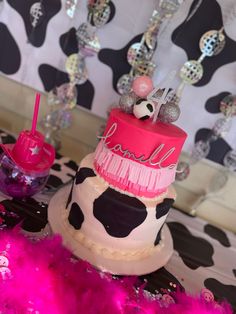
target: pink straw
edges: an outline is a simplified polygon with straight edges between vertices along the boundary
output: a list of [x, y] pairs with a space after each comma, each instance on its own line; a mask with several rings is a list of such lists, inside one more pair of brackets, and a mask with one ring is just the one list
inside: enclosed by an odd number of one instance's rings
[[31, 134], [34, 135], [36, 130], [37, 122], [39, 107], [41, 95], [38, 93], [37, 92], [35, 99], [34, 111], [32, 123]]

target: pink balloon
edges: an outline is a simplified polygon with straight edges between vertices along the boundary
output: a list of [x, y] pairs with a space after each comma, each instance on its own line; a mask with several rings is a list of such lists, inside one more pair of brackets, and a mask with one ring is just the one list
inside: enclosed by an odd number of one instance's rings
[[140, 97], [145, 98], [153, 89], [153, 83], [150, 77], [146, 76], [141, 76], [139, 77], [138, 77], [133, 81], [132, 88], [135, 94]]

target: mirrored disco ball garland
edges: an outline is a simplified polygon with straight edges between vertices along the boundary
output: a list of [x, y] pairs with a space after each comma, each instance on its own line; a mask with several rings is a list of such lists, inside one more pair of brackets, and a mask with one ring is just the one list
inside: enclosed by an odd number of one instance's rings
[[[175, 74], [174, 70], [170, 75], [168, 79], [158, 87], [153, 89], [152, 80], [147, 76], [138, 77], [132, 81], [132, 87], [128, 93], [121, 95], [119, 106], [122, 110], [128, 113], [133, 113], [137, 118], [143, 120], [153, 116], [153, 124], [157, 121], [161, 121], [165, 123], [173, 123], [179, 118], [180, 112], [179, 104], [185, 86], [197, 83], [202, 77], [204, 73], [202, 62], [206, 57], [210, 57], [218, 55], [223, 49], [225, 45], [225, 37], [223, 33], [223, 27], [219, 30], [211, 30], [203, 34], [199, 42], [200, 51], [202, 52], [198, 60], [187, 60], [179, 71], [179, 76], [182, 81], [178, 87], [174, 90], [169, 89], [170, 84]], [[176, 180], [184, 180], [189, 175], [190, 169], [189, 164], [193, 165], [201, 159], [207, 156], [210, 150], [210, 144], [220, 137], [224, 137], [230, 128], [232, 118], [235, 114], [235, 102], [231, 96], [223, 100], [221, 106], [221, 110], [224, 115], [224, 117], [217, 120], [208, 138], [204, 141], [200, 141], [196, 143], [190, 157], [190, 163], [180, 162], [177, 169]], [[236, 167], [235, 152], [229, 152], [225, 159], [225, 163], [231, 163], [231, 168]]]
[[152, 76], [155, 69], [156, 65], [152, 60], [155, 51], [157, 46], [157, 37], [159, 32], [162, 25], [166, 20], [170, 20], [173, 15], [177, 12], [183, 0], [159, 0], [157, 6], [153, 11], [146, 30], [143, 35], [140, 42], [136, 42], [129, 47], [127, 54], [127, 61], [131, 68], [129, 73], [122, 75], [119, 79], [117, 83], [117, 89], [118, 93], [122, 95], [128, 93], [131, 89], [132, 83], [135, 77], [143, 75]]
[[[182, 81], [175, 91], [166, 89], [164, 90], [166, 82], [152, 91], [153, 86], [151, 86], [147, 76], [145, 76], [145, 79], [142, 78], [140, 85], [136, 90], [136, 85], [135, 81], [132, 86], [131, 91], [120, 97], [120, 108], [127, 112], [131, 112], [134, 104], [136, 103], [138, 97], [140, 98], [145, 97], [150, 100], [156, 101], [156, 105], [159, 108], [155, 111], [155, 115], [164, 122], [173, 122], [177, 120], [180, 115], [176, 113], [180, 111], [178, 107], [185, 85], [192, 85], [198, 82], [202, 77], [204, 72], [201, 63], [205, 57], [209, 57], [217, 55], [223, 50], [225, 43], [225, 37], [223, 33], [223, 28], [218, 31], [214, 30], [206, 32], [201, 38], [199, 44], [202, 54], [198, 60], [188, 60], [182, 67], [179, 72], [179, 76]], [[175, 71], [169, 75], [168, 83], [169, 85], [175, 74]], [[135, 89], [137, 93], [133, 93]]]
[[[69, 127], [72, 122], [72, 109], [75, 108], [77, 101], [77, 90], [76, 85], [84, 84], [88, 78], [88, 72], [86, 66], [86, 57], [92, 57], [98, 53], [101, 47], [98, 36], [96, 34], [97, 30], [108, 22], [111, 14], [110, 0], [100, 0], [96, 1], [88, 1], [88, 15], [87, 22], [81, 24], [78, 28], [76, 34], [78, 46], [78, 53], [73, 53], [66, 59], [65, 66], [66, 72], [68, 73], [70, 82], [54, 88], [48, 95], [48, 104], [51, 109], [41, 122], [41, 125], [44, 130], [46, 140], [57, 149], [59, 149], [61, 145], [60, 134], [61, 136], [61, 130]], [[68, 10], [70, 9], [75, 10], [75, 1], [70, 1], [70, 6], [68, 1]]]
[[0, 231], [0, 313], [9, 314], [17, 313], [32, 314], [59, 314], [78, 313], [82, 314], [93, 313], [102, 314], [106, 313], [119, 314], [163, 314], [168, 313], [177, 314], [181, 313], [186, 314], [191, 313], [202, 314], [232, 314], [232, 309], [227, 302], [218, 303], [214, 300], [214, 296], [210, 290], [203, 288], [197, 295], [193, 296], [179, 290], [175, 283], [171, 282], [167, 283], [169, 288], [157, 290], [155, 295], [144, 290], [144, 284], [133, 277], [115, 278], [108, 274], [96, 270], [86, 262], [72, 258], [70, 252], [63, 247], [60, 239], [56, 236], [32, 243], [15, 229], [10, 231]]
[[[228, 110], [229, 111], [231, 116], [232, 117], [236, 116], [236, 95], [228, 95], [221, 101], [220, 108], [221, 111], [225, 116]], [[224, 157], [223, 162], [225, 167], [226, 166], [229, 170], [233, 171], [236, 171], [236, 150], [229, 150]]]
[[77, 5], [78, 0], [66, 0], [65, 2], [65, 6], [66, 14], [72, 19], [73, 19], [76, 11]]
[[[183, 66], [180, 70], [179, 75], [182, 81], [177, 90], [176, 95], [176, 99], [177, 103], [179, 102], [185, 86], [188, 84], [192, 85], [198, 82], [203, 77], [204, 71], [203, 67], [201, 63], [206, 57], [210, 57], [218, 55], [224, 48], [225, 44], [225, 37], [223, 33], [223, 27], [219, 30], [211, 30], [203, 34], [199, 42], [199, 48], [202, 53], [198, 60], [188, 60]], [[190, 170], [189, 164], [193, 165], [201, 159], [207, 156], [210, 150], [210, 143], [215, 140], [216, 140], [227, 126], [230, 119], [230, 115], [228, 112], [225, 119], [221, 119], [217, 121], [213, 129], [213, 133], [214, 135], [205, 141], [200, 141], [196, 143], [190, 155], [190, 159], [189, 163], [184, 162], [180, 162], [177, 169], [176, 179], [180, 181], [188, 177]]]
[[[208, 135], [205, 139], [196, 142], [192, 151], [189, 158], [189, 162], [182, 161], [179, 163], [178, 168], [179, 172], [176, 176], [177, 180], [181, 181], [187, 178], [190, 172], [190, 166], [195, 164], [202, 159], [207, 157], [210, 151], [212, 143], [220, 138], [224, 138], [229, 132], [231, 128], [233, 118], [236, 114], [236, 96], [232, 95], [228, 95], [221, 101], [220, 106], [220, 110], [224, 116], [218, 119], [210, 131]], [[236, 171], [236, 153], [234, 150], [230, 150], [225, 156], [223, 160], [223, 164], [231, 171]]]

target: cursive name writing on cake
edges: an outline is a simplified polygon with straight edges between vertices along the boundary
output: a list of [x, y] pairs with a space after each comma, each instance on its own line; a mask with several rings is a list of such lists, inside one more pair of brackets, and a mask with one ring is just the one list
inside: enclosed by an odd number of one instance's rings
[[148, 163], [153, 166], [156, 166], [160, 168], [165, 168], [172, 169], [177, 165], [175, 164], [171, 164], [166, 167], [161, 166], [172, 154], [175, 150], [175, 147], [170, 148], [159, 160], [156, 160], [158, 156], [164, 148], [166, 144], [161, 144], [155, 149], [151, 155], [147, 158], [146, 159], [144, 155], [138, 156], [136, 156], [132, 151], [131, 153], [128, 149], [124, 149], [121, 144], [116, 144], [111, 147], [107, 147], [110, 143], [109, 139], [113, 136], [117, 129], [117, 123], [113, 123], [107, 132], [105, 136], [99, 136], [104, 146], [108, 149], [112, 151], [121, 153], [123, 157], [124, 157], [132, 159], [141, 163]]

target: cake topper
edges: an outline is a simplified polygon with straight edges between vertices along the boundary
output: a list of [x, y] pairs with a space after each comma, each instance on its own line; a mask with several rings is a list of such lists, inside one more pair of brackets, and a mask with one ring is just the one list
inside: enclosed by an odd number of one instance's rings
[[176, 71], [172, 71], [172, 72], [168, 74], [164, 81], [160, 83], [158, 87], [154, 88], [152, 81], [148, 76], [141, 76], [136, 78], [133, 82], [132, 86], [132, 90], [129, 94], [121, 96], [120, 105], [120, 109], [128, 113], [133, 113], [135, 117], [141, 120], [145, 120], [149, 118], [153, 117], [153, 123], [156, 123], [157, 121], [161, 121], [165, 123], [171, 123], [175, 121], [179, 118], [180, 113], [180, 109], [178, 105], [179, 100], [176, 96], [175, 90], [169, 88], [170, 85], [173, 79], [176, 74]]
[[44, 138], [43, 134], [36, 130], [40, 99], [40, 94], [36, 94], [35, 104], [31, 130], [23, 130], [19, 135], [15, 144], [0, 144], [3, 151], [0, 157], [0, 190], [5, 193], [14, 197], [19, 197], [30, 196], [40, 191], [46, 183], [49, 173], [50, 168], [54, 161], [55, 155], [55, 149], [49, 144], [44, 142]]
[[146, 120], [152, 117], [155, 111], [155, 105], [153, 101], [146, 99], [142, 99], [141, 97], [136, 103], [133, 108], [133, 113], [135, 117], [141, 120]]

